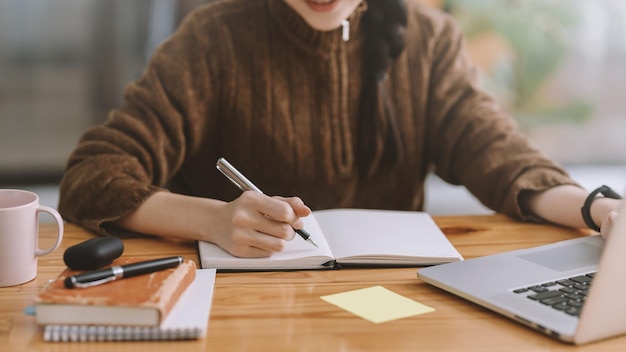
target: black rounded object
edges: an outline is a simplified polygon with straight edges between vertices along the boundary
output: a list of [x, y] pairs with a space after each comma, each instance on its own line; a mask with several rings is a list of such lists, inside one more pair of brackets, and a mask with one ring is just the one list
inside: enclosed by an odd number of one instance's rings
[[63, 257], [65, 264], [70, 268], [76, 270], [92, 270], [97, 269], [109, 264], [123, 253], [124, 247], [123, 242], [119, 238], [111, 236], [94, 238], [77, 244], [66, 249]]

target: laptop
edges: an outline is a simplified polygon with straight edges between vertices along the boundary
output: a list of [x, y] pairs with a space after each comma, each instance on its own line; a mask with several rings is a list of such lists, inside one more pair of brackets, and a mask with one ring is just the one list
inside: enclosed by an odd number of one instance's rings
[[623, 215], [618, 217], [606, 241], [599, 235], [587, 236], [532, 248], [512, 251], [446, 264], [418, 269], [417, 275], [423, 281], [494, 311], [564, 342], [582, 344], [619, 335], [626, 333], [626, 234], [626, 202], [623, 203], [619, 212]]

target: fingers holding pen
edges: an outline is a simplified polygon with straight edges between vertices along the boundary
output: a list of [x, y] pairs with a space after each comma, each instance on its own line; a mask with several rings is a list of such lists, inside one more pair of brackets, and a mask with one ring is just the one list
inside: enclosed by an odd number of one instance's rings
[[[291, 240], [296, 232], [305, 240], [315, 246], [318, 246], [308, 233], [302, 229], [303, 223], [300, 217], [309, 215], [311, 211], [299, 198], [295, 197], [290, 198], [265, 196], [261, 190], [256, 186], [224, 158], [219, 158], [216, 164], [217, 169], [222, 173], [233, 183], [245, 193], [234, 201], [229, 204], [245, 204], [241, 209], [248, 210], [252, 210], [251, 214], [246, 211], [242, 213], [243, 227], [238, 227], [236, 222], [233, 222], [235, 228], [246, 229], [245, 224], [247, 219], [257, 219], [254, 223], [253, 230], [273, 236], [283, 240]], [[287, 223], [291, 229], [284, 227]], [[250, 214], [253, 215], [249, 218], [245, 217]], [[232, 236], [238, 240], [239, 237]], [[258, 215], [263, 215], [260, 219]], [[233, 219], [237, 219], [236, 215]]]
[[294, 228], [298, 229], [303, 227], [303, 222], [301, 218], [309, 215], [311, 211], [299, 197], [292, 197], [289, 198], [277, 196], [271, 197], [256, 193], [250, 192], [244, 192], [240, 198], [249, 198], [253, 205], [252, 206], [257, 212], [257, 218], [255, 222], [259, 227], [255, 229], [261, 232], [269, 234], [288, 240], [292, 240], [295, 233]]
[[311, 209], [307, 206], [304, 203], [299, 197], [291, 197], [287, 198], [285, 197], [275, 196], [274, 199], [277, 199], [289, 205], [291, 209], [283, 207], [284, 212], [281, 218], [271, 217], [288, 223], [294, 228], [299, 229], [303, 227], [302, 217], [305, 217], [311, 214]]
[[[233, 255], [245, 257], [253, 257], [268, 256], [275, 252], [283, 251], [286, 241], [293, 239], [295, 234], [293, 227], [302, 228], [302, 222], [296, 213], [308, 215], [311, 211], [301, 200], [293, 198], [270, 197], [258, 192], [245, 192], [238, 198], [229, 204], [231, 215], [231, 232], [230, 240], [226, 248]], [[294, 204], [295, 209], [290, 205]]]

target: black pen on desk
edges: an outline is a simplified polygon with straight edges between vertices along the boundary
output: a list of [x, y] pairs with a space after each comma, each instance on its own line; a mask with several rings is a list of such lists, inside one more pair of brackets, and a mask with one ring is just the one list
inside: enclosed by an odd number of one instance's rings
[[139, 262], [118, 266], [113, 266], [109, 268], [92, 271], [70, 276], [65, 279], [64, 283], [66, 288], [84, 288], [103, 284], [115, 280], [151, 273], [166, 269], [175, 267], [181, 264], [184, 259], [180, 256], [169, 257]]
[[[225, 159], [221, 157], [217, 162], [216, 166], [218, 170], [239, 188], [243, 191], [253, 191], [261, 193], [264, 193], [257, 187], [240, 172]], [[294, 229], [295, 232], [306, 241], [318, 247], [318, 246], [311, 237], [311, 235], [303, 229]]]

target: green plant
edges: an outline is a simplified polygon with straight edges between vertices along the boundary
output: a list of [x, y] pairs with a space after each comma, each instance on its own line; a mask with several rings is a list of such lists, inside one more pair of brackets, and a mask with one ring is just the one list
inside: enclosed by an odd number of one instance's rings
[[581, 100], [557, 101], [548, 98], [542, 93], [551, 78], [563, 62], [568, 50], [567, 41], [568, 32], [579, 22], [576, 10], [570, 1], [560, 0], [445, 0], [445, 7], [459, 20], [470, 43], [475, 38], [486, 33], [495, 33], [507, 42], [514, 56], [495, 60], [483, 78], [485, 88], [510, 103], [511, 112], [523, 128], [530, 129], [546, 123], [575, 123], [585, 121], [591, 114], [593, 105]]

